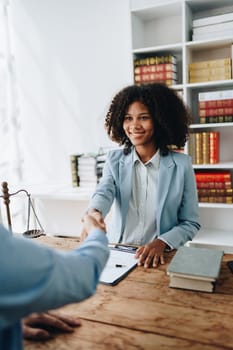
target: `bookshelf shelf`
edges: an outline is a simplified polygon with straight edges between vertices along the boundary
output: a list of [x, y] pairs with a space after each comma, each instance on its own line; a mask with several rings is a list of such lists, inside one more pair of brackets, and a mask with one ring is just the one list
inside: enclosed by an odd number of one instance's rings
[[182, 44], [180, 43], [176, 43], [178, 44], [172, 44], [164, 45], [149, 47], [138, 49], [134, 49], [133, 52], [135, 54], [139, 53], [143, 53], [162, 52], [168, 52], [166, 51], [173, 52], [181, 52], [182, 50]]
[[199, 203], [199, 207], [202, 208], [222, 209], [233, 209], [233, 204], [216, 203], [215, 203]]
[[208, 124], [193, 124], [189, 127], [192, 129], [196, 129], [201, 128], [205, 129], [206, 128], [226, 128], [233, 127], [233, 123], [210, 123]]
[[[192, 40], [193, 36], [193, 20], [213, 16], [224, 13], [233, 13], [233, 3], [229, 0], [213, 1], [205, 0], [201, 1], [197, 0], [166, 0], [162, 1], [158, 0], [131, 0], [130, 16], [131, 20], [132, 46], [132, 60], [148, 57], [155, 55], [167, 55], [171, 54], [177, 57], [177, 83], [171, 87], [182, 92], [184, 100], [189, 106], [192, 112], [193, 120], [191, 127], [192, 132], [198, 132], [219, 131], [220, 135], [220, 162], [216, 164], [208, 164], [194, 165], [194, 169], [203, 170], [230, 170], [233, 177], [233, 122], [223, 123], [217, 123], [199, 124], [198, 103], [198, 97], [199, 93], [203, 92], [223, 90], [233, 90], [233, 79], [223, 80], [216, 80], [193, 83], [189, 83], [189, 64], [196, 62], [229, 58], [232, 58], [233, 46], [233, 35], [224, 35], [218, 33], [212, 38], [197, 40]], [[205, 244], [211, 244], [212, 237], [211, 232], [213, 232], [213, 238], [214, 246], [222, 246], [221, 241], [225, 239], [227, 251], [233, 253], [233, 204], [207, 203], [199, 203], [202, 230], [198, 234], [197, 239], [200, 240], [202, 233], [206, 239]], [[186, 153], [188, 149], [186, 145], [185, 149]]]
[[233, 169], [233, 162], [221, 162], [223, 163], [211, 164], [204, 164], [206, 165], [200, 164], [202, 165], [195, 164], [193, 165], [194, 169], [201, 169], [205, 168], [206, 169]]

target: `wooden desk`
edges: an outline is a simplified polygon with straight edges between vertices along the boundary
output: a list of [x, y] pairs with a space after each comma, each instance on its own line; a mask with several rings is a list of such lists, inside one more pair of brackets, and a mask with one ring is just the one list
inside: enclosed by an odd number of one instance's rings
[[[71, 334], [62, 334], [47, 342], [37, 342], [25, 341], [25, 350], [71, 350], [106, 349], [129, 350], [133, 349], [164, 350], [172, 349], [181, 350], [202, 350], [233, 349], [233, 276], [226, 265], [226, 260], [233, 260], [233, 255], [225, 255], [223, 261], [220, 277], [215, 293], [206, 293], [168, 288], [169, 278], [166, 274], [166, 266], [161, 266], [157, 269], [145, 269], [139, 266], [115, 287], [99, 285], [96, 294], [84, 302], [66, 306], [60, 309], [65, 313], [82, 318], [82, 326], [78, 328]], [[47, 237], [39, 237], [38, 240], [54, 247], [69, 249], [77, 244], [77, 240]], [[169, 262], [173, 254], [169, 253], [167, 259]]]

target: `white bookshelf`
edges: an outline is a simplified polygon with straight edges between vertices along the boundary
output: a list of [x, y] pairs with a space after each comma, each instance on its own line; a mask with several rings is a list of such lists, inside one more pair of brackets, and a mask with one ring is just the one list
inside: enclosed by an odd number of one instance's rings
[[[212, 1], [186, 0], [165, 1], [156, 0], [131, 0], [130, 16], [131, 20], [132, 48], [132, 63], [134, 58], [142, 58], [151, 55], [162, 55], [173, 54], [177, 59], [178, 82], [172, 87], [183, 92], [183, 97], [186, 103], [190, 106], [193, 116], [192, 130], [203, 131], [220, 131], [220, 163], [212, 165], [194, 165], [194, 169], [230, 169], [233, 175], [233, 123], [226, 123], [198, 124], [197, 106], [198, 96], [199, 92], [229, 89], [233, 89], [233, 80], [221, 80], [190, 84], [188, 80], [188, 64], [194, 62], [228, 57], [232, 57], [232, 50], [233, 38], [228, 36], [224, 37], [217, 37], [207, 40], [192, 41], [192, 23], [193, 19], [205, 17], [215, 14], [220, 9], [222, 13], [227, 12], [233, 12], [233, 0], [227, 0]], [[215, 248], [222, 248], [228, 253], [233, 253], [233, 205], [223, 204], [201, 203], [199, 205], [201, 222], [202, 228], [191, 243], [192, 245], [211, 246]]]

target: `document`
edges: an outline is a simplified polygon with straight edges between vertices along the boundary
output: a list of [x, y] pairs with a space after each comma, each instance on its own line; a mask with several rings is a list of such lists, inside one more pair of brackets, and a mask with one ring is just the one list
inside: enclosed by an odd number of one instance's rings
[[100, 283], [112, 285], [115, 285], [121, 280], [133, 269], [137, 266], [137, 259], [135, 259], [135, 253], [136, 249], [129, 247], [128, 248], [123, 246], [121, 247], [117, 246], [117, 248], [112, 248], [110, 251], [110, 255], [106, 265], [100, 277]]

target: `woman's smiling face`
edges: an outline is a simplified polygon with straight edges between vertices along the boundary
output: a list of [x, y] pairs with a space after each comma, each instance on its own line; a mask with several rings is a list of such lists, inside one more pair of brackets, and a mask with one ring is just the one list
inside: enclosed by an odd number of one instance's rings
[[138, 101], [136, 101], [129, 105], [128, 109], [124, 117], [123, 126], [125, 133], [131, 142], [136, 148], [141, 146], [145, 147], [150, 145], [155, 145], [154, 134], [154, 126], [153, 121], [148, 109], [145, 105]]

